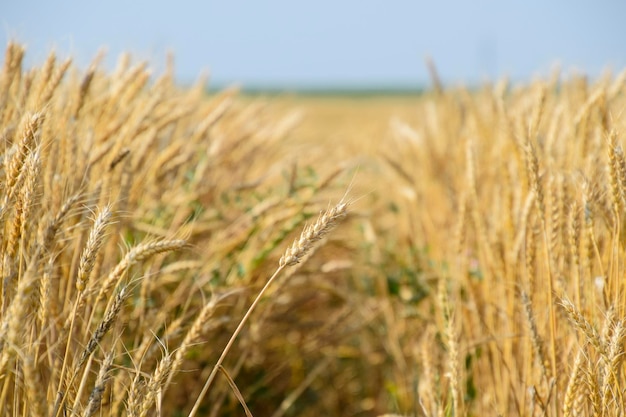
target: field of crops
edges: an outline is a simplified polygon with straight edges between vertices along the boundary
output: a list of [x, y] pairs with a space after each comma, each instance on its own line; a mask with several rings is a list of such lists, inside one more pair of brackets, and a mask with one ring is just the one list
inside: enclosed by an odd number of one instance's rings
[[208, 94], [205, 79], [188, 88], [175, 84], [172, 70], [152, 75], [147, 65], [124, 55], [111, 73], [96, 64], [82, 70], [53, 55], [33, 69], [23, 67], [24, 47], [10, 43], [0, 72], [0, 269], [0, 414], [6, 416], [323, 416], [609, 416], [626, 414], [624, 349], [626, 332], [626, 159], [622, 145], [626, 139], [626, 73], [594, 79], [559, 74], [521, 86], [501, 81], [476, 89], [436, 87], [418, 96], [372, 97], [248, 97], [232, 89]]

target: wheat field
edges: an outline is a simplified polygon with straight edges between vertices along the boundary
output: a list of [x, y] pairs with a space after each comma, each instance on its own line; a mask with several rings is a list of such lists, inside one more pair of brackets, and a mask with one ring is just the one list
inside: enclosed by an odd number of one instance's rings
[[626, 125], [626, 73], [593, 78], [558, 73], [523, 85], [500, 80], [476, 88], [435, 86], [421, 95], [397, 97], [248, 97], [234, 89], [209, 94], [205, 78], [188, 87], [176, 84], [171, 64], [163, 74], [152, 74], [149, 65], [123, 55], [112, 72], [102, 69], [98, 58], [85, 70], [51, 52], [46, 61], [26, 69], [23, 45], [8, 44], [0, 75], [0, 219], [1, 223], [0, 410], [4, 416], [297, 416], [616, 416], [625, 414], [626, 258], [626, 159], [623, 148]]

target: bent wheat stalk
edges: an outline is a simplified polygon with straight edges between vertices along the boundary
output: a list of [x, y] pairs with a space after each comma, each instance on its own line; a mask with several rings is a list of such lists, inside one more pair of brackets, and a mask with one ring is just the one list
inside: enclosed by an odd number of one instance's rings
[[326, 236], [346, 214], [349, 204], [342, 199], [336, 206], [325, 211], [317, 220], [314, 224], [306, 227], [301, 234], [286, 251], [280, 259], [278, 268], [266, 283], [252, 303], [239, 323], [217, 361], [212, 370], [190, 413], [188, 417], [194, 417], [198, 410], [203, 399], [221, 367], [224, 360], [231, 348], [235, 340], [267, 290], [279, 275], [284, 268], [298, 264], [314, 246], [316, 242], [318, 242]]

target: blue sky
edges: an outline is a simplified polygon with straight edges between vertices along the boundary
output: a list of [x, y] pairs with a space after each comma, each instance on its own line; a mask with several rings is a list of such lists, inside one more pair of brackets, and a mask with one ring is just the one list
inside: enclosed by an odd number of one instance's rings
[[95, 2], [59, 0], [55, 1], [5, 0], [0, 3], [0, 41], [14, 39], [27, 44], [28, 64], [41, 63], [52, 46], [63, 56], [71, 55], [79, 65], [85, 66], [103, 46], [107, 51], [106, 66], [112, 67], [120, 52], [129, 51], [138, 59], [148, 60], [157, 72], [163, 68], [167, 51], [173, 51], [176, 58], [176, 75], [181, 82], [190, 82], [204, 70], [209, 70], [213, 83], [290, 88], [340, 86], [346, 87], [419, 86], [429, 81], [423, 58], [430, 54], [446, 83], [474, 82], [506, 75], [516, 80], [526, 80], [537, 75], [546, 75], [559, 63], [565, 74], [575, 70], [596, 77], [607, 66], [618, 72], [626, 67], [626, 1], [539, 1], [425, 1], [321, 0], [306, 2], [282, 0], [252, 1], [147, 1], [115, 0]]

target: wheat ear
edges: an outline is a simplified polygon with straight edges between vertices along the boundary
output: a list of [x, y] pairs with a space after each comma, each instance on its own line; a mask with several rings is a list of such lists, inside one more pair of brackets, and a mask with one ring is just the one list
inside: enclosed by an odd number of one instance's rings
[[34, 417], [42, 417], [46, 416], [45, 407], [46, 402], [45, 395], [45, 389], [42, 389], [43, 385], [41, 377], [36, 366], [35, 359], [28, 354], [22, 359], [23, 370], [26, 392], [26, 397], [28, 400], [30, 415]]
[[0, 77], [0, 110], [0, 121], [3, 121], [3, 112], [8, 110], [6, 105], [8, 98], [9, 90], [14, 79], [17, 75], [18, 72], [21, 72], [19, 67], [22, 61], [24, 50], [21, 46], [13, 42], [9, 42], [5, 51], [5, 58], [4, 63]]
[[337, 221], [345, 216], [348, 204], [344, 202], [328, 210], [322, 215], [318, 219], [315, 224], [306, 226], [299, 239], [296, 240], [280, 259], [279, 263], [280, 267], [291, 266], [297, 264], [315, 244], [320, 240], [336, 225]]
[[109, 372], [113, 363], [114, 351], [110, 351], [106, 356], [102, 363], [93, 388], [90, 394], [87, 405], [83, 414], [84, 417], [90, 417], [96, 414], [96, 413], [100, 408], [102, 401], [102, 397], [107, 383], [110, 376]]
[[552, 377], [550, 363], [546, 355], [544, 342], [538, 331], [534, 315], [530, 298], [526, 292], [522, 290], [521, 294], [522, 302], [526, 319], [528, 323], [532, 343], [535, 354], [541, 368], [544, 377], [548, 382]]
[[583, 366], [585, 363], [585, 352], [581, 347], [575, 358], [566, 389], [563, 404], [563, 416], [568, 417], [580, 414], [581, 402], [581, 398], [585, 394], [586, 388], [584, 385], [584, 371]]
[[6, 177], [4, 187], [6, 191], [2, 209], [5, 210], [10, 199], [17, 194], [17, 190], [18, 180], [24, 177], [20, 175], [22, 171], [28, 155], [35, 147], [44, 118], [43, 113], [36, 113], [25, 117], [29, 118], [24, 121], [20, 129], [21, 140], [18, 144], [14, 145], [13, 154], [7, 164]]
[[[57, 399], [52, 416], [59, 417], [63, 404], [66, 400], [67, 392], [75, 378], [78, 374], [82, 366], [99, 344], [110, 329], [117, 318], [124, 302], [130, 294], [128, 287], [122, 287], [114, 298], [112, 303], [106, 311], [104, 317], [93, 333], [86, 346], [83, 350], [77, 362], [73, 367], [73, 371], [70, 375], [69, 382], [66, 383], [66, 391], [60, 390], [57, 395]], [[69, 352], [70, 354], [69, 343], [72, 338], [68, 338], [68, 342], [66, 346], [62, 369], [61, 370], [60, 384], [63, 384], [66, 374], [66, 367], [69, 361]]]
[[93, 225], [88, 238], [87, 243], [80, 257], [76, 286], [77, 290], [81, 293], [85, 290], [86, 284], [95, 264], [96, 256], [104, 242], [105, 230], [111, 216], [111, 206], [106, 206], [101, 209], [95, 217]]
[[580, 331], [585, 337], [587, 342], [593, 346], [597, 351], [606, 361], [610, 361], [608, 351], [598, 331], [583, 315], [568, 298], [561, 298], [559, 301], [568, 318], [574, 327]]
[[154, 399], [161, 389], [167, 378], [172, 366], [172, 354], [166, 354], [164, 358], [159, 363], [159, 364], [153, 373], [147, 385], [147, 389], [139, 410], [139, 417], [146, 417], [152, 406]]
[[[117, 284], [127, 270], [136, 263], [140, 262], [154, 255], [183, 248], [186, 244], [186, 240], [163, 240], [165, 241], [152, 242], [139, 244], [131, 249], [109, 274], [100, 287], [100, 289], [92, 305], [96, 306], [105, 299], [105, 295], [113, 286]], [[97, 309], [94, 308], [88, 323], [92, 323], [94, 314]]]

